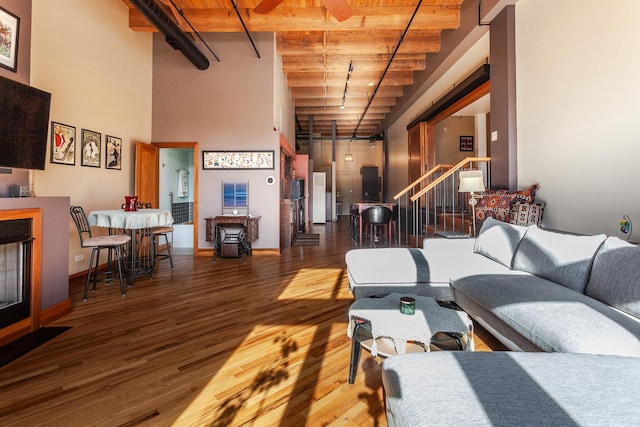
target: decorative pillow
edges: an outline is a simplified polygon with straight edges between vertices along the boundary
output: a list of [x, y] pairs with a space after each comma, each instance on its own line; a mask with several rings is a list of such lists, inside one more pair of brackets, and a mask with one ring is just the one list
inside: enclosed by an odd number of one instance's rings
[[516, 203], [513, 207], [509, 223], [522, 226], [537, 225], [539, 228], [542, 224], [543, 214], [547, 203], [534, 203], [530, 204], [524, 203]]
[[500, 190], [488, 190], [484, 192], [482, 198], [479, 199], [475, 209], [476, 217], [476, 221], [483, 221], [487, 218], [491, 217], [504, 222], [509, 222], [511, 218], [514, 203], [525, 203], [530, 204], [534, 203], [535, 193], [539, 186], [537, 183], [527, 189], [518, 191]]

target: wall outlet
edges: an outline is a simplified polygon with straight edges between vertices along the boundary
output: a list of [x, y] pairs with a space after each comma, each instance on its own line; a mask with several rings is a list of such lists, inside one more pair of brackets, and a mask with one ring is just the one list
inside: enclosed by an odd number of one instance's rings
[[84, 259], [84, 255], [82, 254], [80, 254], [75, 256], [75, 262], [79, 262], [83, 260]]

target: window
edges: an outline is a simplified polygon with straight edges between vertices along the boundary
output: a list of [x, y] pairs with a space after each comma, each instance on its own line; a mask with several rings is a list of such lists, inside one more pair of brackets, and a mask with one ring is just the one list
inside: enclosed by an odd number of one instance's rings
[[223, 214], [242, 214], [246, 215], [249, 213], [248, 198], [248, 182], [236, 183], [223, 182]]

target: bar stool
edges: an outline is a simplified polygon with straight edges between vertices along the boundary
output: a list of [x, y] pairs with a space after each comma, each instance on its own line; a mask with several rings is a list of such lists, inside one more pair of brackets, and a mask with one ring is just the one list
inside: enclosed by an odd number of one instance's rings
[[382, 206], [374, 206], [369, 208], [368, 208], [362, 212], [362, 221], [363, 221], [365, 237], [370, 239], [370, 247], [373, 247], [377, 243], [382, 242], [387, 246], [392, 245], [389, 238], [390, 234], [390, 224], [393, 213], [389, 208]]
[[[114, 251], [118, 269], [122, 298], [126, 295], [122, 273], [123, 265], [122, 261], [125, 251], [123, 247], [131, 241], [131, 236], [120, 234], [93, 237], [90, 228], [87, 217], [82, 207], [78, 206], [70, 206], [70, 214], [75, 224], [79, 234], [80, 242], [82, 248], [91, 248], [92, 250], [83, 297], [83, 301], [87, 301], [89, 283], [93, 275], [93, 290], [95, 291], [99, 273], [98, 270], [100, 250], [106, 249], [110, 251]], [[110, 270], [105, 273], [107, 278], [101, 279], [108, 283], [113, 280], [112, 273]]]
[[[173, 272], [174, 266], [172, 258], [172, 253], [171, 249], [172, 241], [169, 240], [168, 235], [173, 233], [174, 228], [170, 226], [159, 226], [151, 228], [151, 241], [152, 247], [151, 251], [152, 257], [152, 269], [155, 270], [155, 263], [156, 259], [169, 259], [171, 268]], [[157, 254], [157, 247], [160, 242], [160, 237], [164, 237], [166, 246], [166, 253]]]

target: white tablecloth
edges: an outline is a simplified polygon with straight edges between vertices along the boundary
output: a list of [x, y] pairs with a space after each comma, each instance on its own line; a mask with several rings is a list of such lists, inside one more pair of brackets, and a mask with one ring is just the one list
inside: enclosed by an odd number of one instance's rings
[[174, 221], [170, 210], [152, 209], [143, 209], [128, 212], [120, 209], [114, 210], [99, 210], [90, 212], [88, 216], [89, 225], [102, 227], [128, 229], [137, 229], [161, 226], [168, 226], [172, 225]]

